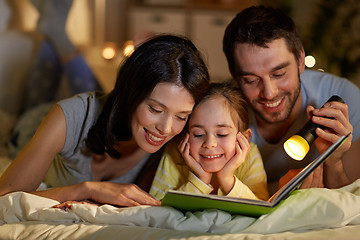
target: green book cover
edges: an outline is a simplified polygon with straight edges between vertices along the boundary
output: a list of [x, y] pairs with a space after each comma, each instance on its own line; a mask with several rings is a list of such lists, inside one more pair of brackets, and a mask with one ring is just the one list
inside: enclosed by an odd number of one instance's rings
[[322, 154], [314, 160], [271, 197], [266, 201], [231, 197], [206, 194], [202, 194], [188, 193], [175, 190], [171, 190], [167, 192], [161, 204], [163, 206], [170, 206], [183, 211], [199, 211], [207, 209], [217, 209], [226, 211], [232, 214], [245, 215], [255, 217], [270, 213], [276, 209], [280, 202], [286, 199], [289, 194], [297, 188], [307, 176], [330, 156], [348, 137], [352, 133], [350, 133], [345, 136], [343, 136], [331, 146]]

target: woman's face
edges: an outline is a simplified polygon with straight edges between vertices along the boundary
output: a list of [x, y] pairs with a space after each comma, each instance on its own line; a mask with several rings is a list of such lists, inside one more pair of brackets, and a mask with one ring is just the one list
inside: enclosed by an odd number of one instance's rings
[[204, 101], [197, 105], [189, 120], [189, 126], [188, 128], [189, 132], [190, 154], [201, 166], [206, 172], [212, 172], [214, 173], [220, 171], [230, 159], [234, 156], [235, 152], [236, 136], [238, 132], [238, 128], [232, 117], [229, 107], [226, 106], [224, 102], [225, 100], [220, 97], [215, 97]]
[[137, 108], [132, 119], [132, 123], [131, 124], [133, 137], [140, 148], [149, 153], [153, 153], [158, 150], [167, 142], [182, 131], [191, 112], [194, 106], [195, 102], [191, 94], [184, 87], [171, 83], [167, 83], [163, 82], [156, 85], [156, 86], [151, 93]]

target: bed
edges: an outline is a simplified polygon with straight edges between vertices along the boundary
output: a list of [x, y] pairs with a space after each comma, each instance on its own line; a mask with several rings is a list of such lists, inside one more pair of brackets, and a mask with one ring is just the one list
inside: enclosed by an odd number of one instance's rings
[[[170, 207], [155, 207], [145, 206], [126, 208], [119, 208], [108, 205], [97, 206], [80, 204], [76, 204], [70, 209], [64, 210], [51, 208], [59, 202], [22, 192], [16, 192], [0, 197], [0, 239], [166, 239], [192, 239], [197, 240], [220, 239], [346, 239], [360, 239], [360, 179], [352, 184], [341, 189], [334, 190], [324, 189], [317, 189], [297, 190], [288, 198], [272, 213], [256, 218], [238, 215], [233, 215], [216, 209], [194, 212], [182, 212]], [[11, 130], [17, 119], [16, 111], [19, 107], [22, 91], [6, 91], [0, 94], [0, 175], [5, 170], [11, 161], [7, 154], [6, 144]], [[24, 78], [30, 65], [23, 65], [13, 64], [12, 67], [19, 67], [10, 71], [9, 58], [4, 55], [6, 49], [4, 44], [0, 44], [3, 48], [0, 67], [0, 89], [15, 89], [19, 86], [24, 86]], [[29, 48], [26, 55], [22, 52], [23, 59], [32, 59], [33, 49], [36, 45], [26, 40], [22, 43]], [[5, 39], [3, 35], [0, 40], [14, 43], [14, 39], [21, 39], [19, 34], [9, 33]], [[13, 96], [8, 93], [16, 93], [20, 96]], [[17, 99], [20, 101], [9, 101], [9, 99]], [[14, 52], [6, 51], [11, 56]]]
[[[146, 206], [123, 208], [107, 205], [97, 206], [85, 204], [74, 204], [71, 209], [64, 210], [51, 207], [60, 202], [27, 193], [17, 192], [0, 197], [0, 239], [195, 239], [203, 240], [214, 239], [360, 239], [360, 178], [359, 180], [343, 188], [334, 190], [326, 189], [316, 189], [296, 190], [272, 213], [256, 218], [238, 215], [234, 215], [215, 209], [193, 212], [182, 212], [170, 207], [158, 207]], [[1, 173], [8, 165], [11, 160], [4, 156], [0, 159]]]

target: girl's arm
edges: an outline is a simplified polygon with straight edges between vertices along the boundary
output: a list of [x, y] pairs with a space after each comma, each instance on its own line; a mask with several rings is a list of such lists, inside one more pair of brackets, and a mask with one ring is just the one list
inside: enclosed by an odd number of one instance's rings
[[234, 174], [236, 170], [240, 167], [245, 160], [250, 150], [250, 146], [249, 142], [244, 135], [240, 132], [238, 132], [236, 138], [235, 148], [235, 152], [234, 156], [230, 159], [220, 171], [216, 173], [220, 186], [223, 192], [227, 194], [234, 188], [236, 182], [236, 178], [234, 178]]
[[251, 143], [251, 145], [244, 137], [243, 139], [241, 134], [239, 137], [239, 144], [241, 145], [241, 149], [237, 149], [238, 156], [240, 150], [244, 151], [246, 158], [242, 161], [240, 166], [235, 169], [232, 173], [232, 185], [226, 185], [231, 187], [228, 189], [223, 189], [224, 183], [220, 181], [224, 179], [219, 179], [221, 187], [218, 194], [222, 195], [226, 195], [232, 197], [236, 197], [267, 200], [268, 198], [267, 183], [267, 179], [262, 160], [260, 153], [256, 145]]
[[[240, 168], [235, 171], [235, 176], [239, 179], [239, 183], [238, 187], [243, 187], [242, 191], [247, 191], [255, 196], [259, 199], [266, 200], [269, 198], [267, 187], [267, 178], [266, 173], [264, 169], [263, 162], [259, 150], [255, 144], [251, 143], [251, 149], [245, 161]], [[235, 194], [240, 191], [235, 188], [229, 194]], [[242, 195], [239, 197], [246, 197], [246, 195]]]

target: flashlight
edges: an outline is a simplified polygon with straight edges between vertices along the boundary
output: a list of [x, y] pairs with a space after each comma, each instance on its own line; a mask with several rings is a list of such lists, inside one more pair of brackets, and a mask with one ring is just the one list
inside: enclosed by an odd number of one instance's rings
[[[324, 129], [325, 127], [321, 125], [313, 123], [310, 119], [303, 127], [301, 130], [300, 130], [294, 135], [287, 140], [284, 144], [284, 148], [287, 154], [294, 159], [299, 161], [303, 159], [308, 152], [312, 143], [316, 140], [318, 136], [315, 132], [316, 128], [320, 127], [318, 128]], [[343, 99], [336, 95], [334, 95], [325, 103], [335, 101], [339, 102], [344, 103]]]

